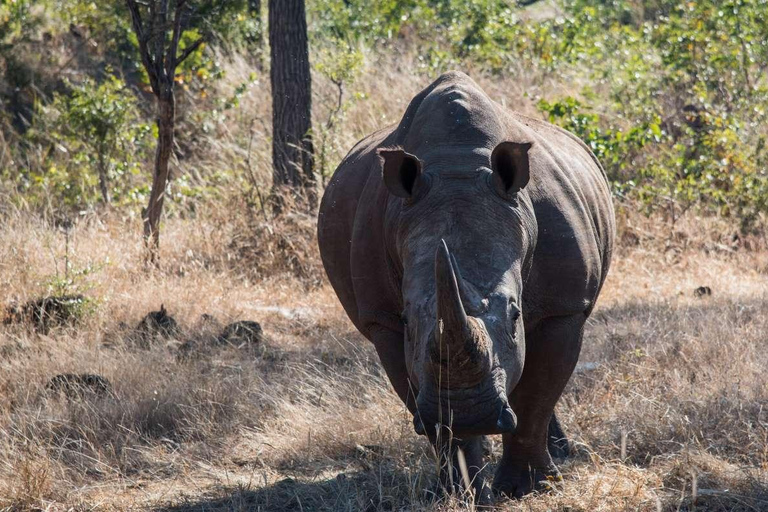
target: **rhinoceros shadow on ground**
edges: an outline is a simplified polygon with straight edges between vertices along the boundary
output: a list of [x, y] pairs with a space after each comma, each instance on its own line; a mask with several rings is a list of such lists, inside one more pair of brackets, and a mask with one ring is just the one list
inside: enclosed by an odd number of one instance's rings
[[[262, 488], [232, 487], [220, 489], [216, 492], [218, 497], [204, 498], [174, 505], [155, 508], [153, 512], [183, 512], [256, 511], [340, 511], [355, 510], [368, 512], [398, 510], [412, 503], [427, 503], [435, 500], [426, 492], [421, 490], [422, 495], [409, 499], [407, 486], [412, 485], [411, 477], [401, 472], [375, 475], [367, 471], [360, 471], [349, 474], [343, 472], [333, 478], [326, 478], [307, 481], [287, 478]], [[382, 494], [378, 486], [381, 482], [387, 487], [395, 486], [394, 492]], [[414, 494], [421, 491], [414, 490]]]
[[[215, 491], [215, 496], [193, 499], [182, 503], [154, 508], [152, 512], [182, 512], [267, 511], [344, 511], [353, 510], [369, 512], [415, 509], [424, 510], [441, 510], [445, 503], [428, 490], [433, 481], [424, 482], [424, 486], [414, 486], [414, 476], [399, 472], [375, 474], [369, 471], [360, 471], [350, 474], [341, 472], [337, 477], [312, 480], [298, 480], [287, 478], [261, 488], [239, 486], [220, 488]], [[681, 501], [679, 490], [670, 489], [660, 493], [661, 504], [664, 510], [700, 511], [740, 511], [765, 510], [768, 505], [768, 484], [755, 481], [750, 488], [737, 491], [706, 489], [700, 490], [694, 505], [689, 495]], [[722, 486], [713, 481], [718, 488], [727, 488], [726, 482]], [[506, 499], [497, 497], [497, 505]]]

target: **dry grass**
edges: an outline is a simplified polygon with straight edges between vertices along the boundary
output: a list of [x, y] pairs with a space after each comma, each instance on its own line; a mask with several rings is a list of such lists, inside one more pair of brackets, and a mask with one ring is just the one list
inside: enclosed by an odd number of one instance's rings
[[[137, 225], [91, 219], [78, 224], [69, 234], [69, 259], [74, 270], [93, 264], [95, 271], [79, 280], [80, 290], [95, 300], [92, 310], [74, 327], [66, 326], [42, 335], [17, 324], [1, 327], [0, 506], [16, 510], [48, 509], [261, 510], [451, 510], [465, 508], [461, 499], [430, 500], [435, 464], [428, 445], [413, 433], [405, 410], [392, 393], [369, 345], [353, 330], [328, 285], [308, 287], [290, 273], [258, 280], [215, 251], [227, 241], [205, 222], [170, 221], [164, 233], [163, 270], [148, 273], [142, 265]], [[715, 251], [697, 246], [657, 248], [641, 245], [621, 247], [601, 303], [588, 325], [582, 362], [593, 363], [575, 375], [558, 409], [577, 450], [562, 466], [565, 482], [556, 492], [500, 504], [501, 508], [528, 510], [624, 510], [691, 509], [706, 510], [764, 510], [768, 505], [768, 412], [766, 316], [767, 253], [740, 249]], [[8, 221], [0, 233], [2, 303], [44, 295], [46, 282], [57, 266], [61, 274], [66, 248], [65, 234], [41, 222], [21, 217]], [[179, 357], [178, 345], [205, 329], [198, 318], [205, 312], [221, 320], [254, 319], [263, 324], [267, 340], [257, 348], [223, 347], [200, 352], [196, 357]], [[183, 334], [144, 350], [126, 341], [128, 329], [162, 303], [181, 324]], [[53, 375], [69, 372], [97, 373], [112, 381], [113, 394], [71, 400], [45, 392], [45, 384]], [[713, 296], [699, 300], [691, 293], [699, 285], [711, 286]]]

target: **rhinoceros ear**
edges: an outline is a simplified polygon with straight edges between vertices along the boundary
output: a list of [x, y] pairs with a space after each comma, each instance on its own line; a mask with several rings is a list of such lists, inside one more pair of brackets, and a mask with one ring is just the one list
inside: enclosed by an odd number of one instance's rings
[[493, 151], [491, 157], [491, 164], [493, 172], [493, 178], [494, 184], [502, 195], [508, 195], [513, 194], [525, 187], [529, 180], [529, 160], [528, 153], [533, 144], [529, 143], [520, 143], [508, 142], [501, 142]]
[[382, 161], [383, 173], [383, 179], [386, 186], [391, 193], [396, 196], [406, 198], [412, 197], [416, 183], [421, 174], [422, 167], [420, 160], [416, 156], [409, 154], [403, 150], [398, 148], [383, 148], [378, 150], [378, 154]]

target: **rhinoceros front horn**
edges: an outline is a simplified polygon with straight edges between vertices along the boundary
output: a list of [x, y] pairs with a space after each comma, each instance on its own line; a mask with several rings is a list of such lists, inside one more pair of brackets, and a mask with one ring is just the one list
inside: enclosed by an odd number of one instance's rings
[[459, 277], [453, 266], [451, 256], [445, 241], [441, 240], [436, 252], [435, 265], [436, 298], [437, 304], [437, 324], [436, 335], [439, 343], [443, 344], [447, 341], [461, 338], [468, 335], [469, 329], [469, 321], [463, 305], [460, 289]]

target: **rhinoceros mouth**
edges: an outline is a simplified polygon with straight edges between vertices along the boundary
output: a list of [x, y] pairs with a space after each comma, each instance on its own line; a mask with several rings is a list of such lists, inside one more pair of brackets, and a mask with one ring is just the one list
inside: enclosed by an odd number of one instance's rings
[[455, 409], [451, 407], [441, 408], [438, 414], [434, 409], [427, 411], [418, 410], [413, 420], [415, 432], [419, 435], [435, 435], [445, 428], [457, 437], [514, 433], [517, 427], [517, 417], [505, 400], [499, 399], [495, 407], [484, 408], [484, 415], [479, 415], [475, 410], [467, 413], [465, 409]]
[[440, 390], [440, 397], [436, 396], [437, 389], [433, 386], [420, 392], [417, 398], [417, 412], [414, 417], [414, 429], [418, 435], [432, 434], [443, 428], [449, 429], [454, 435], [461, 436], [513, 433], [517, 426], [517, 418], [512, 410], [504, 393], [493, 384], [489, 383], [478, 389]]

